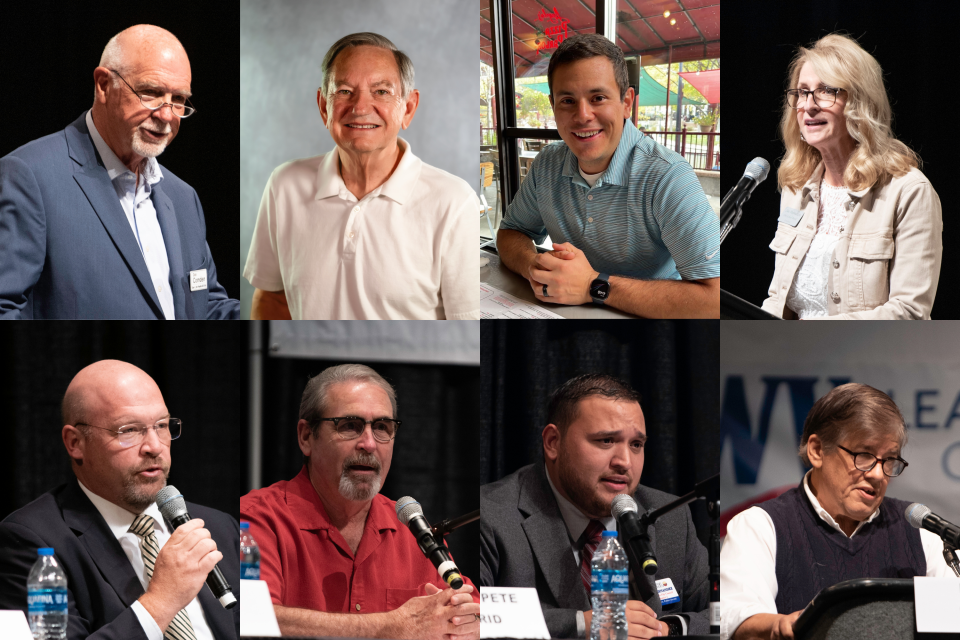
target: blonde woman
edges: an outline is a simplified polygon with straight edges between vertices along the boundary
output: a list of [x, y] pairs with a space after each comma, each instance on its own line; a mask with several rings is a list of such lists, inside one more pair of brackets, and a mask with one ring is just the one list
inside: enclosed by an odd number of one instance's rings
[[775, 271], [763, 309], [777, 316], [792, 319], [930, 319], [938, 283], [942, 253], [942, 221], [940, 201], [934, 189], [918, 168], [919, 156], [894, 137], [891, 128], [892, 113], [878, 62], [851, 38], [832, 33], [808, 48], [801, 48], [791, 65], [780, 129], [787, 150], [778, 170], [778, 185], [782, 195], [777, 232], [769, 247], [776, 253]]

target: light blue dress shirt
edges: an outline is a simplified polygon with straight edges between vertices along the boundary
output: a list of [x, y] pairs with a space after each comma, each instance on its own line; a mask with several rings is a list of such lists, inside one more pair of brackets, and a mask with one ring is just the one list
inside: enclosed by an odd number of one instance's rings
[[93, 122], [91, 109], [86, 115], [87, 126], [139, 246], [166, 319], [175, 320], [174, 302], [169, 278], [170, 270], [166, 248], [151, 196], [153, 187], [162, 181], [163, 177], [159, 164], [154, 157], [148, 158], [141, 166], [141, 178], [138, 182], [137, 176], [124, 165], [98, 132]]

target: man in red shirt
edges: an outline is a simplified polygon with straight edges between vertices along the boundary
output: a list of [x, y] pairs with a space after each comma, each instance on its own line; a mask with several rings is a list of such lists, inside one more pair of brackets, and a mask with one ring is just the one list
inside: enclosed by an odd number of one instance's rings
[[249, 493], [240, 500], [241, 518], [248, 521], [261, 553], [261, 579], [268, 583], [281, 632], [285, 635], [472, 640], [479, 638], [479, 596], [468, 578], [459, 591], [448, 588], [395, 513], [395, 502], [378, 493], [390, 468], [397, 425], [395, 395], [392, 386], [368, 366], [349, 364], [328, 368], [309, 382], [302, 397], [297, 439], [306, 463], [297, 477]]

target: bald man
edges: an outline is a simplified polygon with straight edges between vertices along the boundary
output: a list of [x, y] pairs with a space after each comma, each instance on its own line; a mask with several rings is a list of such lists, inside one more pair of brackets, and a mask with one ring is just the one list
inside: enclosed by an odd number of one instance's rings
[[62, 131], [29, 143], [0, 159], [0, 319], [238, 319], [240, 302], [230, 298], [217, 280], [216, 268], [206, 240], [204, 215], [195, 190], [155, 160], [179, 133], [181, 119], [192, 116], [190, 63], [185, 50], [173, 34], [156, 26], [136, 25], [116, 35], [108, 43], [94, 72], [94, 106]]
[[69, 623], [68, 640], [221, 640], [239, 638], [240, 607], [225, 610], [204, 584], [208, 573], [216, 564], [239, 596], [239, 526], [232, 516], [188, 502], [191, 521], [173, 530], [160, 514], [154, 500], [166, 483], [171, 464], [171, 442], [181, 435], [180, 419], [172, 417], [155, 382], [144, 371], [124, 362], [104, 360], [84, 368], [75, 376], [64, 395], [62, 438], [76, 478], [43, 495], [0, 522], [0, 609], [27, 610], [26, 580], [39, 548], [51, 546], [68, 579]]

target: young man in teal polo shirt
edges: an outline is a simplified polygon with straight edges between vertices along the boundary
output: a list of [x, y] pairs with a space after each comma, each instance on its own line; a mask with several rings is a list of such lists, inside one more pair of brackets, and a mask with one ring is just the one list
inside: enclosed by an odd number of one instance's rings
[[[565, 40], [550, 59], [548, 78], [557, 127], [563, 141], [549, 145], [538, 155], [501, 224], [496, 244], [502, 260], [510, 269], [528, 279], [539, 301], [575, 305], [593, 302], [650, 318], [719, 318], [720, 282], [719, 219], [707, 200], [692, 168], [683, 158], [638, 131], [629, 119], [635, 92], [629, 85], [625, 60], [619, 48], [601, 35], [583, 34]], [[542, 243], [548, 234], [554, 242], [552, 252], [537, 253], [534, 243]]]

